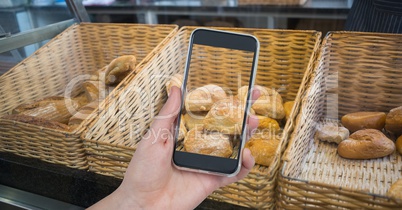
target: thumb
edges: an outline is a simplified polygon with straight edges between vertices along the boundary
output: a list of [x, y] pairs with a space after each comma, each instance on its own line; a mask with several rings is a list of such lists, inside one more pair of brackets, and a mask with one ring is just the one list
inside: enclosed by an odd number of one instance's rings
[[159, 113], [154, 119], [147, 133], [142, 140], [151, 140], [152, 144], [161, 139], [163, 143], [171, 136], [171, 132], [176, 118], [179, 112], [180, 108], [181, 95], [180, 90], [178, 87], [173, 86], [170, 92], [169, 97], [165, 104], [162, 108]]

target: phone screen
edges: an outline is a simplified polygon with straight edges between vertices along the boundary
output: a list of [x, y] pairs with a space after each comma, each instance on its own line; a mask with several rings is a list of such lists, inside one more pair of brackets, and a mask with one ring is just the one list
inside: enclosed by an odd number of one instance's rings
[[249, 90], [254, 82], [257, 45], [255, 39], [245, 36], [200, 30], [194, 34], [190, 43], [189, 51], [183, 85], [183, 100], [180, 118], [176, 127], [175, 150], [173, 160], [178, 166], [205, 171], [227, 174], [236, 172], [239, 162], [239, 155], [247, 133], [246, 123], [249, 110], [250, 101]]

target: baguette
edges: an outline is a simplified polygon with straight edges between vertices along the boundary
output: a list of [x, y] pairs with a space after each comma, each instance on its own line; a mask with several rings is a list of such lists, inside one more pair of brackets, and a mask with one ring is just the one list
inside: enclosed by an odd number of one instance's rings
[[29, 116], [17, 114], [13, 114], [11, 115], [6, 115], [2, 117], [2, 119], [11, 120], [17, 122], [27, 123], [30, 124], [44, 127], [52, 129], [60, 130], [65, 131], [69, 131], [70, 129], [70, 127], [64, 124], [58, 122], [45, 119], [42, 118]]

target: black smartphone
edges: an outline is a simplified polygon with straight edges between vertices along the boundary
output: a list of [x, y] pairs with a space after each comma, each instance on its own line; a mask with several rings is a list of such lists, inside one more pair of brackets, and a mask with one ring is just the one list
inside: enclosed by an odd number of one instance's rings
[[204, 28], [198, 28], [193, 31], [190, 37], [187, 57], [181, 90], [182, 94], [182, 102], [179, 116], [176, 121], [175, 132], [175, 145], [173, 155], [173, 164], [180, 169], [226, 176], [233, 176], [240, 172], [243, 147], [245, 143], [248, 130], [247, 120], [251, 105], [251, 91], [254, 85], [259, 51], [259, 42], [257, 38], [251, 35]]

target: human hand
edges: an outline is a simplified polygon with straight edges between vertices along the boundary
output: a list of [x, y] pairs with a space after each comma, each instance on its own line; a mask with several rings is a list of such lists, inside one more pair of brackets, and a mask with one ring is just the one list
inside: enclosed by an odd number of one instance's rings
[[[244, 149], [243, 154], [241, 171], [234, 177], [225, 177], [185, 171], [179, 170], [173, 166], [172, 161], [174, 142], [172, 133], [175, 120], [180, 108], [180, 90], [176, 87], [172, 87], [169, 98], [157, 117], [156, 116], [147, 133], [140, 142], [127, 169], [125, 176], [122, 183], [117, 190], [97, 204], [92, 208], [117, 209], [193, 209], [201, 203], [207, 196], [220, 187], [224, 186], [237, 181], [245, 177], [254, 165], [254, 159], [248, 149]], [[254, 129], [258, 124], [257, 118], [249, 117], [249, 127]]]

